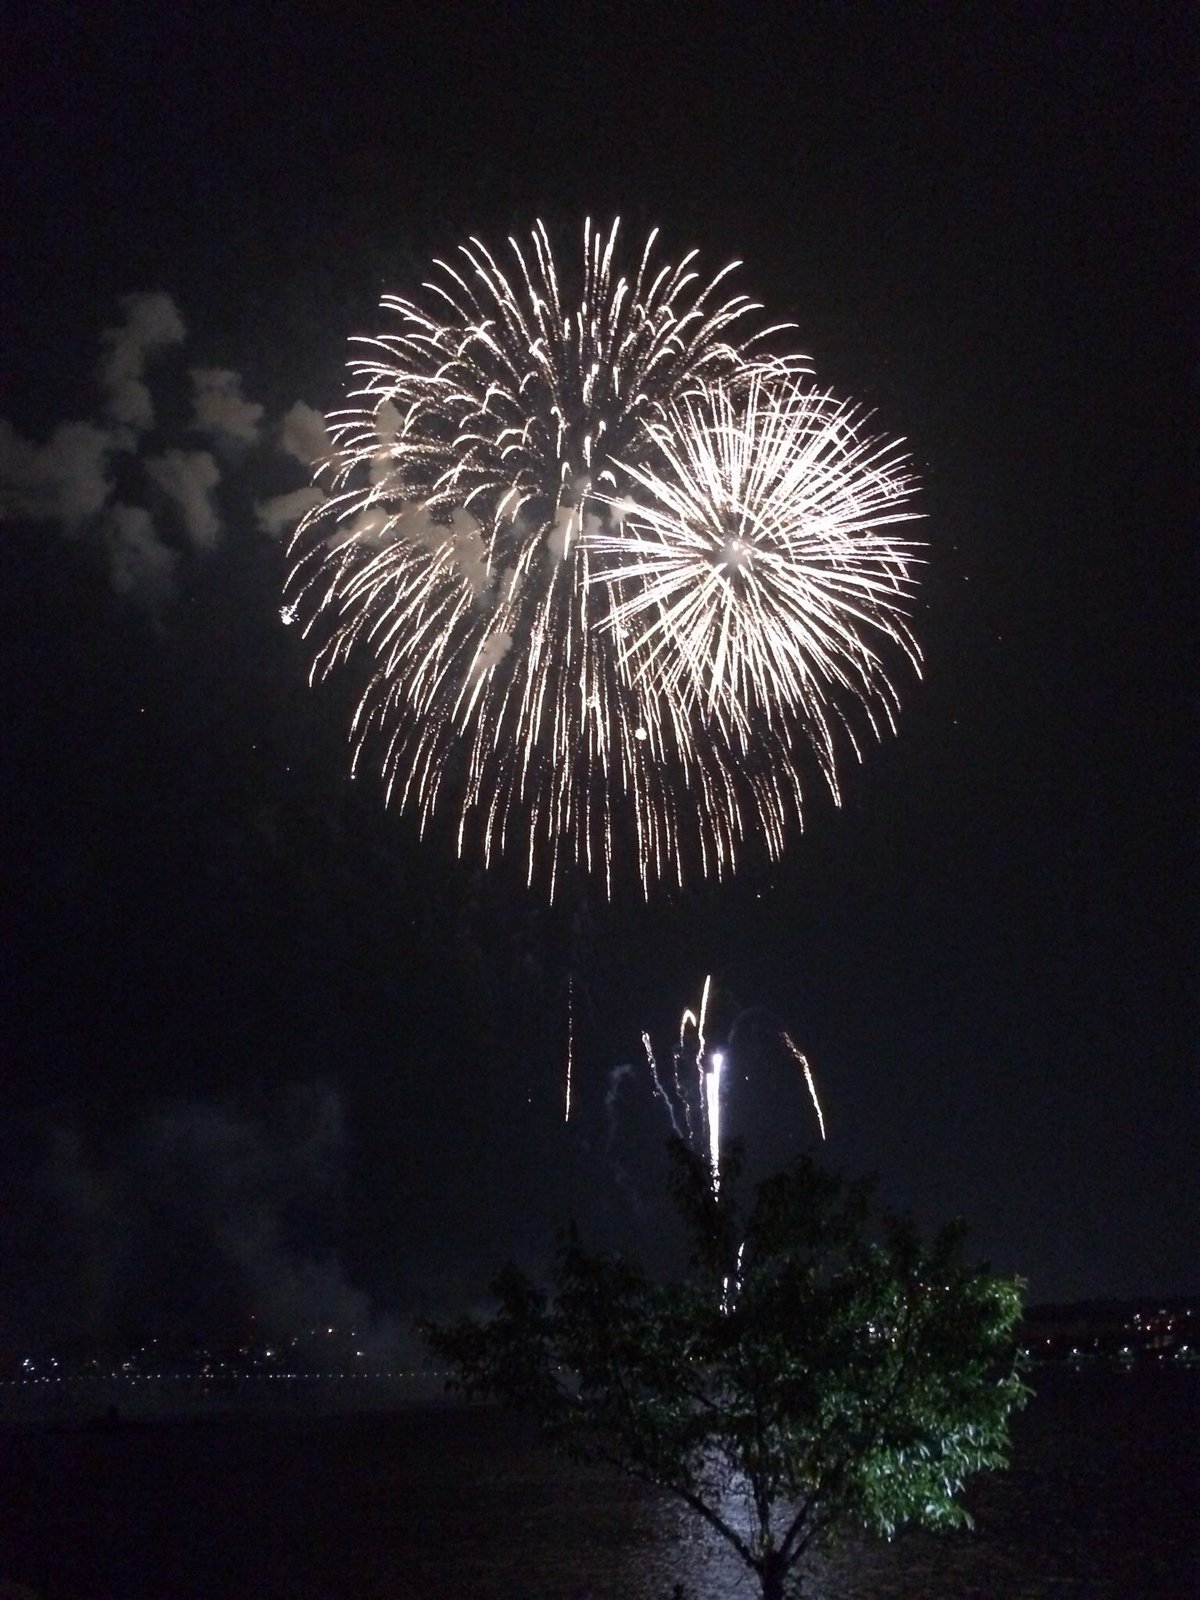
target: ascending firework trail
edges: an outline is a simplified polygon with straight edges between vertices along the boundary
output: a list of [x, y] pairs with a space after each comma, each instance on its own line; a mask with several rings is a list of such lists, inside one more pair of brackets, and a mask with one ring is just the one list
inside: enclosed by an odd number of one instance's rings
[[[724, 1071], [738, 1022], [730, 1029], [729, 1044], [723, 1049], [710, 1046], [707, 1030], [712, 981], [711, 974], [704, 981], [698, 1010], [685, 1009], [681, 1015], [677, 1044], [672, 1048], [670, 1075], [664, 1080], [648, 1031], [641, 1034], [654, 1095], [665, 1110], [673, 1132], [707, 1155], [715, 1189], [719, 1186]], [[816, 1116], [822, 1141], [826, 1136], [824, 1117], [810, 1065], [786, 1030], [773, 1023], [773, 1030], [799, 1067]]]

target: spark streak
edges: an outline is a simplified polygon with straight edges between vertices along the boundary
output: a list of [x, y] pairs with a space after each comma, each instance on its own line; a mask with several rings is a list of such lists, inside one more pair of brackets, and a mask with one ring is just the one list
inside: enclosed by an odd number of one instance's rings
[[723, 1053], [716, 1051], [708, 1058], [705, 1031], [712, 979], [710, 974], [705, 977], [698, 1014], [686, 1008], [682, 1014], [679, 1033], [680, 1055], [684, 1050], [687, 1030], [690, 1026], [696, 1036], [696, 1066], [707, 1134], [708, 1151], [715, 1195], [719, 1187], [720, 1131], [720, 1094], [721, 1072], [724, 1061]]
[[673, 1102], [667, 1094], [660, 1078], [649, 1032], [643, 1031], [642, 1040], [651, 1074], [654, 1092], [667, 1111], [674, 1134], [678, 1137], [682, 1137]]
[[812, 1072], [806, 1057], [796, 1046], [788, 1033], [784, 1031], [781, 1036], [786, 1046], [800, 1065], [818, 1121], [822, 1141], [826, 1141], [826, 1134], [824, 1118]]
[[720, 1105], [721, 1077], [724, 1060], [723, 1052], [714, 1051], [709, 1065], [703, 1076], [705, 1092], [706, 1117], [708, 1129], [709, 1159], [712, 1175], [714, 1195], [719, 1191], [720, 1177]]
[[564, 1123], [569, 1123], [571, 1114], [574, 1053], [574, 1016], [573, 975], [568, 978], [568, 1028], [564, 1114]]

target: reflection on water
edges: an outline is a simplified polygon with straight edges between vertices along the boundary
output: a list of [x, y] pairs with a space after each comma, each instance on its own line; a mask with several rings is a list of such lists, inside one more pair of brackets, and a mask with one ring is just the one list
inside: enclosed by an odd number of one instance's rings
[[[667, 1600], [678, 1581], [692, 1600], [747, 1600], [755, 1591], [712, 1531], [672, 1503], [605, 1471], [564, 1467], [525, 1430], [497, 1411], [426, 1406], [355, 1416], [239, 1414], [148, 1423], [136, 1419], [0, 1429], [0, 1580], [25, 1584], [44, 1600]], [[1038, 1374], [1040, 1394], [1017, 1423], [1013, 1470], [978, 1485], [969, 1502], [979, 1521], [974, 1535], [907, 1536], [888, 1546], [854, 1541], [818, 1566], [808, 1594], [826, 1600], [1190, 1600], [1196, 1590], [1197, 1373], [1054, 1373]]]

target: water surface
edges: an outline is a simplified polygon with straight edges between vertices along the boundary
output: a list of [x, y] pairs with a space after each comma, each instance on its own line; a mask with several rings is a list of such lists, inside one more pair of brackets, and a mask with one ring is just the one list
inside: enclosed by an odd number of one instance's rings
[[[271, 1412], [197, 1412], [175, 1421], [125, 1419], [116, 1427], [9, 1422], [0, 1432], [0, 1579], [23, 1583], [42, 1600], [667, 1600], [678, 1581], [693, 1600], [739, 1600], [754, 1593], [715, 1536], [674, 1504], [606, 1471], [566, 1466], [542, 1448], [530, 1431], [499, 1411], [433, 1404], [351, 1415], [323, 1415], [316, 1395], [309, 1404]], [[1017, 1423], [1013, 1468], [976, 1486], [968, 1501], [978, 1520], [974, 1534], [902, 1537], [890, 1545], [855, 1540], [818, 1567], [810, 1592], [824, 1600], [1193, 1600], [1197, 1593], [1197, 1373], [1144, 1371], [1038, 1374], [1039, 1395]]]

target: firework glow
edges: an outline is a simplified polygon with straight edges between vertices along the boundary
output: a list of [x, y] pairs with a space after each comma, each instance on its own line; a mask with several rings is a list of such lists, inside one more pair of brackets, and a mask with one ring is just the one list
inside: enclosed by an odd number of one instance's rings
[[419, 299], [384, 297], [395, 330], [359, 341], [349, 406], [327, 419], [334, 450], [316, 474], [326, 493], [298, 525], [284, 610], [312, 640], [314, 679], [359, 656], [368, 673], [352, 722], [353, 766], [378, 758], [388, 799], [414, 814], [423, 832], [438, 813], [452, 818], [458, 851], [521, 855], [529, 881], [542, 874], [552, 899], [568, 867], [599, 879], [608, 895], [627, 871], [647, 896], [655, 882], [727, 875], [750, 838], [775, 859], [802, 816], [804, 750], [810, 750], [836, 799], [838, 752], [892, 726], [897, 703], [885, 658], [920, 661], [905, 620], [917, 547], [897, 534], [914, 489], [900, 447], [866, 436], [858, 412], [812, 387], [804, 357], [769, 353], [785, 328], [760, 326], [760, 306], [726, 285], [739, 262], [705, 278], [692, 254], [661, 262], [653, 231], [627, 266], [619, 222], [603, 230], [584, 224], [582, 260], [561, 269], [541, 223], [499, 257], [475, 238], [436, 266]]

